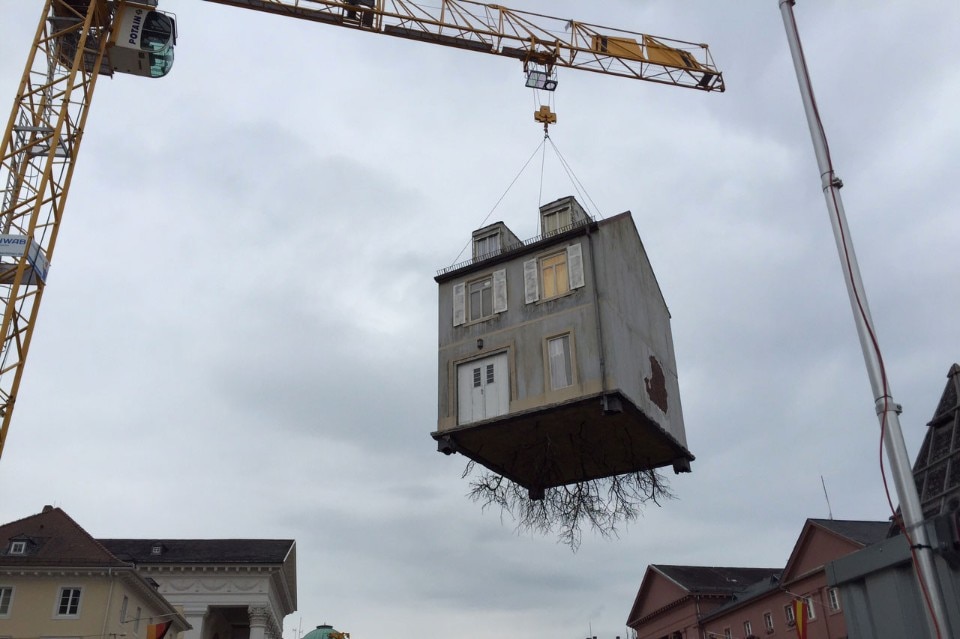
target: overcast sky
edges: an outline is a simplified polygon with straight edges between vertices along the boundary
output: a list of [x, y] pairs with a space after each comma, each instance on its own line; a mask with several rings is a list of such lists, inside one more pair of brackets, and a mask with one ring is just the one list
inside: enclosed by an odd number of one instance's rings
[[[627, 615], [648, 563], [775, 567], [784, 565], [806, 517], [828, 517], [823, 478], [834, 518], [881, 520], [889, 516], [879, 469], [879, 431], [777, 2], [515, 1], [514, 8], [709, 44], [729, 90], [713, 94], [561, 69], [552, 139], [605, 217], [631, 210], [671, 312], [692, 473], [670, 478], [677, 499], [652, 508], [612, 541], [587, 533], [577, 554], [552, 537], [517, 533], [514, 523], [467, 500], [462, 457], [436, 453], [437, 270], [452, 263], [543, 138], [518, 62], [188, 0], [164, 0], [160, 7], [178, 14], [180, 38], [174, 70], [161, 81], [119, 76], [99, 83], [0, 472], [0, 521], [10, 521], [58, 504], [95, 537], [294, 538], [298, 543], [299, 611], [285, 620], [286, 639], [326, 621], [358, 638], [573, 639], [624, 636]], [[957, 2], [797, 2], [796, 13], [872, 310], [912, 459], [960, 350], [956, 188], [960, 140], [960, 71], [955, 63], [960, 7]], [[0, 32], [0, 97], [11, 105], [42, 3], [6, 2]], [[539, 155], [493, 214], [522, 238], [535, 235], [540, 189]], [[570, 182], [550, 152], [546, 155], [542, 202], [573, 193]]]

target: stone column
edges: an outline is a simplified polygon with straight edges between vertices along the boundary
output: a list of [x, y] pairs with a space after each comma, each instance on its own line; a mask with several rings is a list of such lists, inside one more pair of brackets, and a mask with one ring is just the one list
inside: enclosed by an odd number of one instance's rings
[[183, 607], [183, 615], [193, 629], [183, 632], [180, 639], [203, 639], [204, 622], [209, 608], [205, 605], [187, 605]]
[[249, 620], [249, 639], [266, 639], [266, 629], [271, 616], [268, 608], [261, 606], [249, 606], [248, 610]]

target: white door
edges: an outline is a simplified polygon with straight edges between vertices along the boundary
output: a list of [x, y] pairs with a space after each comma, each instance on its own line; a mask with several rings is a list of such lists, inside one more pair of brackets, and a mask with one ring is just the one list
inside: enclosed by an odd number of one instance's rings
[[509, 382], [506, 352], [489, 357], [458, 365], [458, 424], [465, 424], [507, 414], [509, 404]]

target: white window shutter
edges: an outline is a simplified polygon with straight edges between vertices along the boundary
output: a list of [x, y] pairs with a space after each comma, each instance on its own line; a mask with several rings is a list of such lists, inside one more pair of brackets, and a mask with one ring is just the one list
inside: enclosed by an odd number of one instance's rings
[[577, 289], [585, 286], [585, 281], [581, 245], [579, 243], [567, 246], [567, 253], [569, 280], [570, 290]]
[[508, 307], [507, 300], [506, 271], [507, 270], [504, 269], [493, 272], [493, 311], [496, 313], [506, 312]]
[[465, 302], [465, 283], [461, 282], [453, 286], [453, 325], [458, 326], [464, 324], [466, 315]]
[[529, 304], [539, 301], [538, 270], [538, 259], [534, 259], [524, 262], [524, 275], [525, 297], [525, 303]]

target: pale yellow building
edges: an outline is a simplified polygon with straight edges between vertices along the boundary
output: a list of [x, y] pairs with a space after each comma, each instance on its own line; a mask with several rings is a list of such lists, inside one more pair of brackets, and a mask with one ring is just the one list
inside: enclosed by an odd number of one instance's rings
[[92, 537], [60, 508], [45, 506], [41, 513], [0, 526], [0, 639], [30, 639], [44, 637], [72, 637], [112, 639], [157, 639], [161, 624], [169, 624], [165, 639], [180, 639], [180, 634], [190, 629], [188, 622], [158, 591], [154, 582], [138, 573], [134, 564], [120, 560]]

